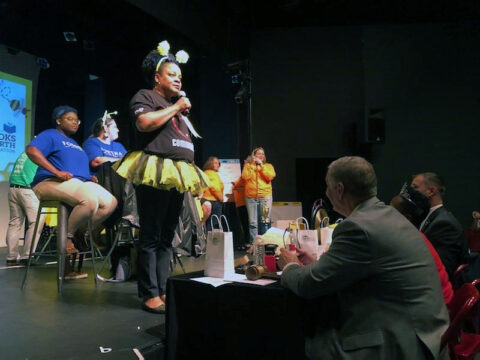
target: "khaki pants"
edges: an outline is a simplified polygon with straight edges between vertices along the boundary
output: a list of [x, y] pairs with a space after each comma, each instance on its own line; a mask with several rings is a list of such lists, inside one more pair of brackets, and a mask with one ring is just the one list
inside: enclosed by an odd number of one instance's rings
[[[27, 259], [29, 255], [32, 239], [33, 237], [35, 242], [35, 247], [41, 233], [43, 226], [45, 217], [43, 215], [40, 219], [37, 234], [33, 234], [37, 215], [39, 202], [35, 194], [31, 189], [15, 188], [10, 187], [8, 196], [10, 215], [6, 239], [8, 249], [7, 260]], [[25, 234], [24, 241], [23, 251], [19, 254], [19, 239], [23, 236], [22, 229], [26, 218], [25, 226], [29, 226]]]
[[85, 228], [89, 219], [91, 219], [94, 228], [103, 222], [116, 209], [117, 201], [109, 192], [99, 185], [90, 181], [84, 182], [73, 177], [72, 179], [62, 182], [52, 179], [45, 180], [36, 185], [33, 190], [40, 200], [59, 200], [73, 207], [68, 221], [67, 234], [72, 237], [76, 230]]

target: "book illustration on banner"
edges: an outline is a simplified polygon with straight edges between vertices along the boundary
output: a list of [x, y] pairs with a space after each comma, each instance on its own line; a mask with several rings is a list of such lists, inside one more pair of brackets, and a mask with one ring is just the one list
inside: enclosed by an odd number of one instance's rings
[[31, 139], [31, 95], [32, 81], [6, 73], [0, 72], [0, 181], [8, 181], [11, 168], [17, 158], [24, 149], [26, 144]]

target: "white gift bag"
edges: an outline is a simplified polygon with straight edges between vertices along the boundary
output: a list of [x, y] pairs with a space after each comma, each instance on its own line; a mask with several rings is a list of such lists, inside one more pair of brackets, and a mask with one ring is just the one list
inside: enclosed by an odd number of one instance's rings
[[320, 231], [321, 243], [321, 245], [326, 247], [327, 250], [330, 245], [332, 240], [333, 229], [329, 227], [329, 218], [325, 216], [322, 220]]
[[220, 229], [214, 229], [213, 224], [212, 225], [212, 231], [208, 231], [207, 238], [206, 255], [204, 272], [205, 276], [220, 278], [225, 278], [227, 274], [231, 274], [234, 273], [234, 258], [233, 239], [232, 232], [230, 232], [229, 226], [225, 216], [221, 216], [225, 221], [228, 231], [224, 233], [221, 221], [216, 215], [211, 215], [211, 222], [215, 217], [219, 224]]
[[305, 230], [296, 230], [296, 238], [297, 244], [300, 248], [305, 250], [309, 253], [315, 258], [318, 259], [320, 255], [319, 248], [318, 238], [318, 234], [316, 230], [310, 230], [309, 228], [308, 221], [304, 217], [296, 218], [297, 229], [301, 228], [298, 222], [299, 220], [303, 220], [306, 226]]

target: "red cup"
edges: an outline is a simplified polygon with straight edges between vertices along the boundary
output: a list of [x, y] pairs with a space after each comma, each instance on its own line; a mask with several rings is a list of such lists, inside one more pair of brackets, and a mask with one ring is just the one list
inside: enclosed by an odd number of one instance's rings
[[265, 255], [264, 258], [264, 263], [268, 270], [272, 272], [276, 272], [277, 271], [276, 264], [276, 259], [274, 255]]

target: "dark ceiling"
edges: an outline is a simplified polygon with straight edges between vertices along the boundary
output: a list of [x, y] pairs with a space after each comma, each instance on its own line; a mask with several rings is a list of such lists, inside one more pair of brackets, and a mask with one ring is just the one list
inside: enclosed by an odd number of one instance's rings
[[429, 0], [246, 0], [210, 1], [194, 0], [197, 6], [223, 8], [223, 16], [228, 16], [239, 19], [253, 29], [259, 29], [269, 27], [329, 26], [336, 25], [398, 24], [403, 23], [448, 22], [475, 20], [480, 20], [480, 0], [439, 0], [435, 1]]
[[[383, 24], [436, 22], [478, 21], [480, 17], [480, 0], [445, 1], [397, 0], [392, 1], [366, 0], [189, 0], [178, 0], [174, 2], [179, 14], [188, 11], [191, 15], [201, 17], [200, 25], [181, 24], [183, 32], [168, 26], [164, 20], [153, 17], [127, 1], [113, 0], [85, 0], [79, 1], [65, 0], [0, 0], [0, 43], [41, 56], [53, 58], [61, 62], [71, 62], [73, 57], [77, 63], [91, 67], [101, 73], [109, 69], [102, 68], [105, 58], [114, 54], [124, 56], [135, 53], [143, 53], [161, 38], [174, 37], [179, 47], [193, 48], [205, 47], [205, 42], [198, 41], [198, 25], [208, 28], [209, 46], [219, 48], [228, 53], [234, 58], [242, 55], [234, 52], [248, 53], [249, 32], [270, 27], [284, 27]], [[65, 43], [63, 31], [75, 31], [78, 39], [78, 43]], [[140, 2], [154, 6], [155, 2]]]

